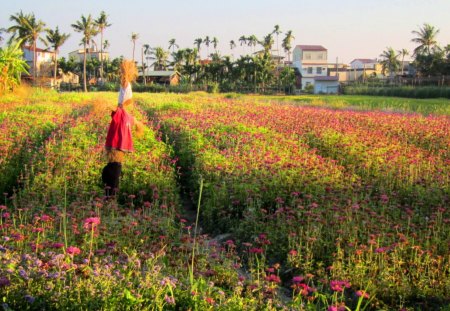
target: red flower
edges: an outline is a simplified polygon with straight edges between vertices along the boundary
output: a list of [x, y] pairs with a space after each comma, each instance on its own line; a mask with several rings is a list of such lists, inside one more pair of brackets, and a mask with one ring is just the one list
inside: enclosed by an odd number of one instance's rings
[[77, 255], [81, 253], [81, 251], [78, 247], [70, 246], [66, 249], [66, 253], [67, 253], [71, 255]]
[[87, 231], [91, 231], [91, 230], [96, 228], [100, 223], [100, 218], [98, 217], [91, 217], [84, 220], [83, 228]]

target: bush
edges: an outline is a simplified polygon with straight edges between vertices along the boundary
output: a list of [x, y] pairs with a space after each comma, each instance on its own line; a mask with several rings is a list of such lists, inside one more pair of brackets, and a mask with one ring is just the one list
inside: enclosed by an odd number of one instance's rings
[[379, 86], [375, 87], [370, 87], [367, 85], [359, 85], [355, 86], [345, 86], [343, 89], [343, 93], [346, 95], [360, 95], [383, 96], [393, 96], [397, 97], [418, 98], [450, 98], [450, 87], [438, 87], [434, 86], [416, 87], [409, 86], [387, 87], [383, 87]]

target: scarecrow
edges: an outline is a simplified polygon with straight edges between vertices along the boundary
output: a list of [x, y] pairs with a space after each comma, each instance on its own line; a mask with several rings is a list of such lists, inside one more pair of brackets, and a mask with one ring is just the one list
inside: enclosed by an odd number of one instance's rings
[[111, 114], [111, 121], [107, 134], [105, 146], [108, 163], [102, 170], [102, 180], [105, 186], [105, 193], [108, 197], [116, 194], [119, 187], [119, 182], [122, 170], [122, 163], [124, 159], [125, 153], [133, 152], [132, 128], [136, 128], [138, 136], [142, 135], [143, 129], [143, 125], [127, 112], [125, 108], [131, 106], [133, 102], [132, 97], [132, 93], [131, 82], [135, 80], [137, 76], [137, 69], [135, 63], [130, 60], [124, 60], [120, 66], [120, 89], [118, 99], [118, 104], [116, 108]]

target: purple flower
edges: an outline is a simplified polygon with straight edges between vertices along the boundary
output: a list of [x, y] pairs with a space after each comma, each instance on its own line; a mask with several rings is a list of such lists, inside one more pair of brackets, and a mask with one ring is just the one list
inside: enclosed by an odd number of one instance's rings
[[1, 276], [0, 279], [0, 288], [10, 286], [11, 284], [10, 280], [6, 277], [5, 276]]
[[31, 304], [34, 303], [35, 299], [33, 296], [29, 295], [25, 295], [24, 297], [27, 302]]

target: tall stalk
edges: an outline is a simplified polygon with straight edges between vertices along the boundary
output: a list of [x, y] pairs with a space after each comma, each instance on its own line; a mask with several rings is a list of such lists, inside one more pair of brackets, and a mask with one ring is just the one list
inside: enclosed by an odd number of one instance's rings
[[191, 286], [193, 285], [194, 277], [194, 261], [195, 257], [196, 241], [197, 231], [199, 216], [201, 202], [203, 186], [203, 178], [201, 175], [200, 180], [200, 186], [198, 202], [197, 207], [196, 219], [194, 229], [194, 239], [193, 244], [191, 261], [190, 274], [190, 282]]

